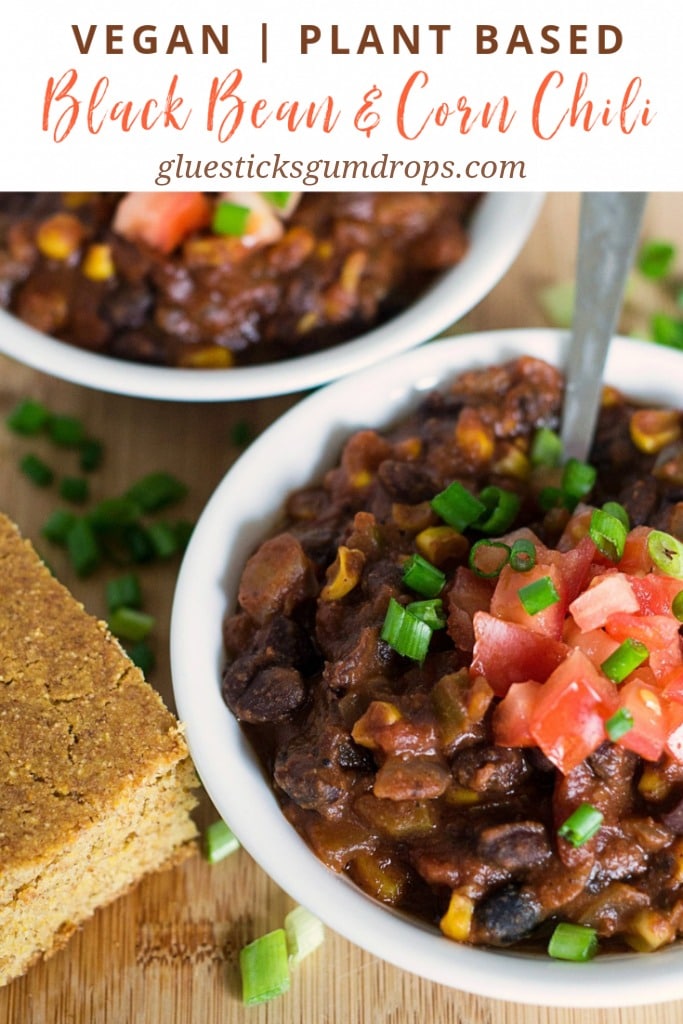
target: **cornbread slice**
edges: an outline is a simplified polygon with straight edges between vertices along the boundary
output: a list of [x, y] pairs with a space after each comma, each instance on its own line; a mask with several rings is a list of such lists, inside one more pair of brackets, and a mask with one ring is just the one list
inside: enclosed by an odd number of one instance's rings
[[178, 723], [102, 623], [89, 615], [47, 569], [10, 520], [0, 514], [0, 986], [23, 973], [34, 960], [51, 955], [95, 909], [122, 894], [144, 874], [182, 859], [193, 849], [196, 829], [188, 812], [196, 802], [191, 790], [197, 783]]

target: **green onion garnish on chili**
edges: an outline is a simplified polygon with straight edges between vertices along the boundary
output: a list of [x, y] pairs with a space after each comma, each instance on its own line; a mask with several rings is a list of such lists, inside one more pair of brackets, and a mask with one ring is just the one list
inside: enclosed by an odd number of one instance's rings
[[615, 742], [632, 729], [634, 725], [634, 719], [632, 714], [627, 708], [620, 708], [605, 722], [605, 730], [609, 739]]
[[608, 501], [603, 504], [602, 511], [621, 521], [627, 532], [630, 528], [630, 518], [627, 510], [621, 503], [613, 501]]
[[285, 930], [280, 928], [261, 936], [240, 950], [239, 961], [242, 980], [242, 989], [243, 1001], [246, 1006], [256, 1005], [269, 1000], [287, 991], [290, 986], [290, 977]]
[[511, 553], [510, 547], [503, 542], [481, 539], [474, 544], [470, 550], [468, 562], [470, 569], [478, 576], [485, 579], [492, 579], [497, 578], [508, 561]]
[[249, 207], [227, 202], [220, 202], [215, 209], [212, 221], [212, 230], [214, 234], [241, 237], [246, 234], [247, 226], [251, 211]]
[[546, 486], [539, 492], [537, 500], [540, 508], [546, 512], [556, 508], [564, 506], [564, 496], [563, 492], [560, 488], [553, 486]]
[[595, 483], [597, 475], [596, 469], [591, 465], [575, 458], [569, 458], [565, 464], [562, 476], [561, 487], [567, 507], [573, 509], [578, 502], [589, 494]]
[[589, 803], [582, 803], [558, 829], [558, 835], [575, 847], [579, 847], [594, 837], [601, 827], [604, 816], [599, 810]]
[[428, 651], [432, 635], [432, 630], [429, 625], [411, 613], [392, 597], [389, 604], [380, 637], [386, 642], [399, 654], [422, 663]]
[[615, 683], [620, 683], [647, 659], [649, 655], [649, 651], [645, 644], [632, 638], [627, 638], [610, 656], [601, 663], [602, 672]]
[[598, 940], [596, 930], [587, 926], [579, 925], [561, 921], [556, 927], [552, 935], [547, 948], [548, 954], [555, 959], [577, 962], [586, 962], [593, 958], [598, 950]]
[[436, 598], [421, 601], [413, 602], [406, 606], [405, 610], [426, 624], [432, 631], [444, 628], [446, 624], [446, 620], [443, 610], [443, 603], [441, 599]]
[[431, 506], [438, 515], [449, 525], [460, 533], [479, 520], [487, 511], [486, 506], [480, 501], [458, 481], [454, 481], [445, 489], [434, 497], [431, 502]]
[[418, 554], [412, 554], [404, 565], [402, 581], [405, 585], [417, 593], [429, 598], [437, 597], [444, 585], [446, 578], [444, 573], [426, 559]]
[[486, 507], [487, 512], [475, 523], [476, 529], [488, 534], [501, 534], [506, 532], [513, 524], [518, 514], [521, 503], [519, 496], [513, 492], [492, 485], [484, 488], [479, 495], [479, 499]]
[[531, 443], [530, 452], [530, 460], [533, 466], [541, 465], [551, 467], [556, 467], [560, 465], [562, 460], [563, 447], [561, 439], [555, 431], [545, 427], [541, 427], [535, 433]]
[[677, 620], [683, 622], [683, 589], [674, 598], [672, 602], [672, 613]]
[[621, 519], [603, 510], [595, 509], [591, 516], [589, 528], [589, 536], [600, 552], [614, 562], [619, 562], [623, 555], [628, 531]]
[[658, 569], [668, 575], [683, 580], [683, 544], [670, 534], [657, 530], [652, 530], [648, 536], [647, 545], [649, 554], [653, 562]]
[[518, 596], [526, 612], [531, 615], [535, 615], [561, 600], [551, 576], [545, 576], [519, 589]]
[[281, 192], [275, 191], [273, 192], [264, 192], [263, 195], [277, 208], [282, 210], [286, 208], [292, 195], [292, 192]]
[[534, 543], [527, 538], [518, 538], [513, 544], [510, 551], [509, 564], [514, 571], [521, 572], [528, 571], [534, 567], [536, 563], [536, 549]]

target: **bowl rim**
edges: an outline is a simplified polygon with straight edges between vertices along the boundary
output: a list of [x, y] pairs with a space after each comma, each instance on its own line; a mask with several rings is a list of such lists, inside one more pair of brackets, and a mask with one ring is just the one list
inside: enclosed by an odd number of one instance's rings
[[[334, 383], [303, 399], [268, 428], [228, 471], [201, 514], [181, 567], [173, 602], [171, 626], [171, 665], [176, 705], [198, 773], [219, 814], [227, 820], [250, 855], [290, 897], [312, 910], [333, 930], [378, 957], [426, 979], [484, 997], [552, 1007], [626, 1007], [683, 998], [682, 949], [676, 944], [650, 957], [637, 953], [609, 954], [586, 964], [564, 963], [538, 955], [470, 947], [447, 941], [437, 932], [374, 902], [349, 882], [323, 866], [285, 818], [241, 730], [220, 698], [221, 647], [219, 618], [233, 603], [237, 576], [248, 551], [274, 524], [276, 509], [266, 502], [264, 516], [255, 519], [250, 495], [265, 466], [277, 477], [270, 490], [299, 486], [336, 459], [342, 437], [358, 426], [377, 426], [391, 421], [427, 391], [464, 370], [530, 353], [562, 367], [570, 340], [566, 333], [541, 328], [481, 332], [435, 342]], [[618, 337], [610, 350], [605, 380], [646, 400], [680, 403], [681, 353]], [[291, 454], [297, 438], [311, 436], [310, 423], [322, 423], [333, 444], [315, 438], [311, 443], [318, 459], [314, 469]], [[379, 412], [360, 401], [367, 392], [378, 396]], [[309, 884], [315, 884], [316, 897], [312, 901]], [[333, 912], [343, 902], [343, 914]], [[277, 508], [285, 495], [279, 490]]]
[[273, 363], [229, 369], [203, 370], [143, 365], [88, 351], [51, 337], [26, 324], [0, 308], [0, 353], [55, 377], [111, 393], [162, 400], [208, 402], [251, 399], [297, 392], [316, 387], [420, 344], [458, 321], [493, 288], [515, 259], [534, 226], [546, 194], [531, 192], [486, 192], [472, 219], [472, 244], [469, 255], [445, 273], [407, 309], [380, 326], [346, 342], [315, 353]]

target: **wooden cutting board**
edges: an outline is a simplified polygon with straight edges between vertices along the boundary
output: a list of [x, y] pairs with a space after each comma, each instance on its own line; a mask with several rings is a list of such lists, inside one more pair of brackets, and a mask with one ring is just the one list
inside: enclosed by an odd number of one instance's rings
[[[681, 1024], [683, 1002], [630, 1010], [580, 1011], [526, 1007], [507, 1002], [491, 976], [492, 999], [469, 996], [457, 990], [429, 983], [389, 966], [329, 932], [324, 946], [299, 967], [288, 994], [258, 1009], [242, 1007], [237, 959], [240, 946], [280, 923], [292, 904], [242, 850], [232, 857], [211, 868], [199, 856], [179, 868], [144, 880], [137, 889], [100, 912], [52, 959], [0, 991], [0, 1022], [19, 1024], [229, 1024], [240, 1021], [318, 1024], [426, 1024]], [[55, 504], [55, 496], [35, 490], [16, 470], [17, 459], [31, 446], [8, 433], [1, 423], [19, 398], [29, 395], [46, 401], [53, 410], [82, 416], [90, 432], [106, 441], [106, 462], [94, 479], [95, 497], [117, 495], [144, 472], [170, 468], [188, 483], [191, 491], [181, 511], [189, 517], [195, 516], [240, 450], [233, 440], [234, 428], [245, 423], [256, 433], [290, 406], [297, 396], [225, 405], [198, 406], [145, 401], [101, 394], [60, 382], [0, 357], [0, 505], [37, 544], [61, 577], [94, 614], [104, 614], [103, 580], [77, 581], [59, 556], [40, 542], [39, 527]], [[518, 261], [497, 288], [466, 319], [470, 329], [539, 325], [545, 322], [536, 298], [540, 285], [572, 278], [579, 197], [560, 194], [549, 197], [540, 221]], [[155, 614], [158, 665], [150, 680], [173, 707], [167, 651], [169, 614], [177, 565], [169, 565], [141, 573], [147, 608]], [[645, 220], [649, 235], [683, 240], [683, 194], [653, 196]], [[196, 816], [201, 829], [217, 815], [204, 795]]]

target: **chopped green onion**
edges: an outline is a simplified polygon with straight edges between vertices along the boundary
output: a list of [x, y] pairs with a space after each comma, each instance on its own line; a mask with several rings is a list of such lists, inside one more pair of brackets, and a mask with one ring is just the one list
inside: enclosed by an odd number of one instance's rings
[[556, 467], [560, 465], [562, 460], [563, 447], [561, 439], [555, 431], [545, 427], [541, 427], [535, 433], [531, 443], [530, 452], [530, 459], [533, 466], [541, 465], [551, 467]]
[[521, 502], [519, 496], [513, 492], [493, 485], [485, 487], [480, 493], [479, 499], [486, 507], [488, 515], [476, 521], [475, 526], [480, 531], [489, 534], [500, 534], [506, 532], [513, 523], [519, 511]]
[[139, 579], [134, 573], [129, 573], [109, 580], [106, 585], [106, 599], [108, 611], [112, 612], [121, 607], [126, 606], [130, 608], [140, 608], [142, 601], [142, 594]]
[[222, 819], [218, 819], [207, 827], [204, 837], [204, 848], [205, 856], [209, 863], [217, 863], [238, 850], [240, 846], [239, 841], [227, 824]]
[[285, 931], [281, 928], [265, 934], [240, 950], [239, 959], [242, 982], [243, 1001], [246, 1006], [250, 1006], [265, 1002], [289, 990], [290, 980], [287, 945]]
[[672, 613], [677, 620], [683, 622], [683, 589], [674, 598], [672, 602]]
[[603, 510], [596, 509], [592, 513], [589, 526], [589, 536], [600, 552], [614, 562], [619, 562], [623, 555], [628, 531], [621, 519]]
[[548, 321], [553, 327], [569, 328], [572, 323], [575, 300], [575, 286], [573, 281], [562, 281], [555, 284], [549, 285], [541, 289], [538, 294], [538, 299]]
[[47, 431], [51, 440], [58, 446], [72, 448], [79, 447], [85, 439], [85, 430], [82, 422], [76, 417], [64, 415], [51, 415], [47, 423]]
[[101, 561], [101, 552], [95, 534], [88, 520], [83, 517], [77, 517], [65, 537], [70, 560], [76, 574], [81, 577], [89, 576]]
[[575, 847], [579, 847], [595, 836], [601, 827], [604, 817], [602, 813], [589, 803], [582, 803], [558, 829], [558, 835], [566, 840]]
[[406, 607], [406, 611], [428, 625], [432, 631], [446, 627], [446, 621], [443, 611], [443, 603], [441, 599], [437, 598], [409, 603]]
[[459, 532], [463, 532], [466, 528], [476, 522], [486, 511], [486, 506], [473, 495], [459, 481], [454, 481], [444, 490], [435, 496], [431, 502], [431, 506], [445, 522]]
[[557, 590], [550, 576], [545, 576], [519, 589], [518, 595], [526, 612], [531, 615], [536, 615], [560, 600]]
[[62, 498], [75, 504], [82, 504], [86, 502], [89, 496], [89, 485], [87, 479], [80, 477], [64, 477], [60, 482], [59, 489], [59, 493]]
[[597, 475], [596, 469], [591, 465], [575, 458], [569, 458], [565, 464], [562, 477], [561, 487], [565, 500], [565, 504], [571, 509], [583, 498], [588, 495], [594, 486]]
[[647, 242], [641, 247], [637, 259], [637, 265], [639, 270], [645, 277], [656, 280], [666, 277], [672, 268], [676, 254], [675, 246], [668, 242], [655, 240]]
[[152, 512], [182, 499], [187, 493], [187, 486], [169, 473], [160, 471], [149, 474], [130, 487], [126, 493], [125, 497], [138, 504], [144, 512]]
[[509, 546], [503, 542], [483, 539], [476, 542], [470, 549], [468, 563], [471, 570], [478, 576], [485, 579], [497, 578], [508, 561], [510, 556], [511, 550]]
[[147, 534], [151, 542], [157, 557], [163, 559], [171, 557], [177, 553], [179, 548], [178, 537], [175, 528], [171, 524], [163, 522], [150, 523], [146, 528]]
[[53, 543], [61, 545], [65, 545], [67, 541], [67, 536], [70, 530], [76, 521], [76, 517], [73, 513], [63, 509], [56, 509], [48, 518], [43, 525], [41, 532], [44, 537]]
[[532, 541], [526, 538], [519, 538], [513, 543], [510, 553], [509, 563], [514, 571], [521, 572], [528, 571], [534, 567], [536, 563], [536, 549]]
[[282, 210], [286, 208], [292, 195], [292, 192], [264, 192], [263, 196], [270, 201], [273, 205]]
[[683, 544], [673, 536], [662, 531], [652, 530], [648, 536], [647, 544], [649, 555], [658, 569], [668, 575], [683, 580]]
[[538, 503], [541, 509], [546, 512], [556, 508], [564, 506], [564, 496], [563, 492], [560, 488], [552, 486], [547, 486], [542, 488], [538, 495]]
[[174, 523], [173, 526], [175, 532], [178, 552], [184, 551], [188, 544], [194, 529], [194, 523], [185, 520], [181, 520]]
[[613, 501], [608, 501], [603, 504], [602, 511], [612, 516], [620, 521], [627, 532], [630, 528], [630, 520], [628, 512], [624, 506], [621, 503]]
[[301, 905], [294, 907], [285, 917], [284, 924], [289, 961], [292, 966], [298, 966], [305, 958], [316, 950], [324, 941], [324, 927], [321, 921]]
[[609, 739], [615, 742], [633, 728], [634, 720], [632, 713], [627, 708], [620, 708], [605, 722], [605, 729]]
[[9, 429], [18, 434], [26, 436], [34, 436], [41, 432], [46, 425], [49, 418], [49, 412], [43, 404], [31, 399], [24, 399], [10, 412], [6, 419], [6, 423]]
[[665, 313], [656, 313], [651, 317], [650, 324], [650, 328], [652, 336], [652, 340], [658, 344], [678, 349], [683, 349], [683, 319], [673, 317]]
[[420, 662], [424, 660], [428, 650], [433, 630], [425, 623], [409, 612], [392, 597], [389, 604], [380, 637], [386, 642], [399, 654]]
[[97, 529], [108, 530], [136, 522], [140, 514], [140, 508], [136, 502], [127, 498], [110, 498], [99, 502], [88, 514], [89, 521]]
[[601, 664], [601, 669], [605, 675], [615, 683], [620, 683], [649, 657], [649, 651], [644, 643], [629, 637], [607, 658]]
[[40, 487], [47, 487], [54, 481], [54, 472], [43, 460], [34, 454], [30, 453], [22, 457], [19, 465], [21, 470], [24, 474], [31, 482]]
[[552, 958], [575, 962], [586, 962], [593, 958], [598, 950], [598, 940], [596, 930], [587, 926], [579, 925], [566, 922], [562, 922], [557, 925], [549, 942], [548, 953]]
[[153, 669], [156, 662], [156, 658], [152, 649], [146, 640], [141, 640], [134, 644], [128, 648], [128, 654], [132, 662], [146, 675]]
[[231, 443], [237, 447], [244, 448], [253, 440], [254, 432], [250, 423], [245, 420], [239, 420], [233, 424], [230, 434]]
[[148, 530], [139, 523], [132, 523], [125, 526], [122, 531], [122, 539], [126, 550], [131, 560], [135, 563], [139, 564], [153, 560], [155, 556], [155, 549], [149, 536]]
[[141, 641], [147, 638], [154, 626], [155, 621], [153, 616], [134, 608], [119, 606], [109, 615], [108, 624], [113, 634], [119, 638], [133, 642]]
[[102, 462], [104, 451], [104, 446], [100, 441], [90, 438], [86, 438], [82, 443], [80, 447], [79, 465], [82, 471], [87, 472], [91, 472], [99, 468]]
[[212, 230], [215, 234], [241, 237], [246, 234], [247, 226], [251, 211], [249, 207], [227, 202], [220, 202], [215, 209], [212, 221]]
[[445, 583], [446, 578], [444, 573], [419, 554], [413, 554], [404, 565], [402, 582], [416, 592], [428, 598], [435, 597], [440, 593]]

